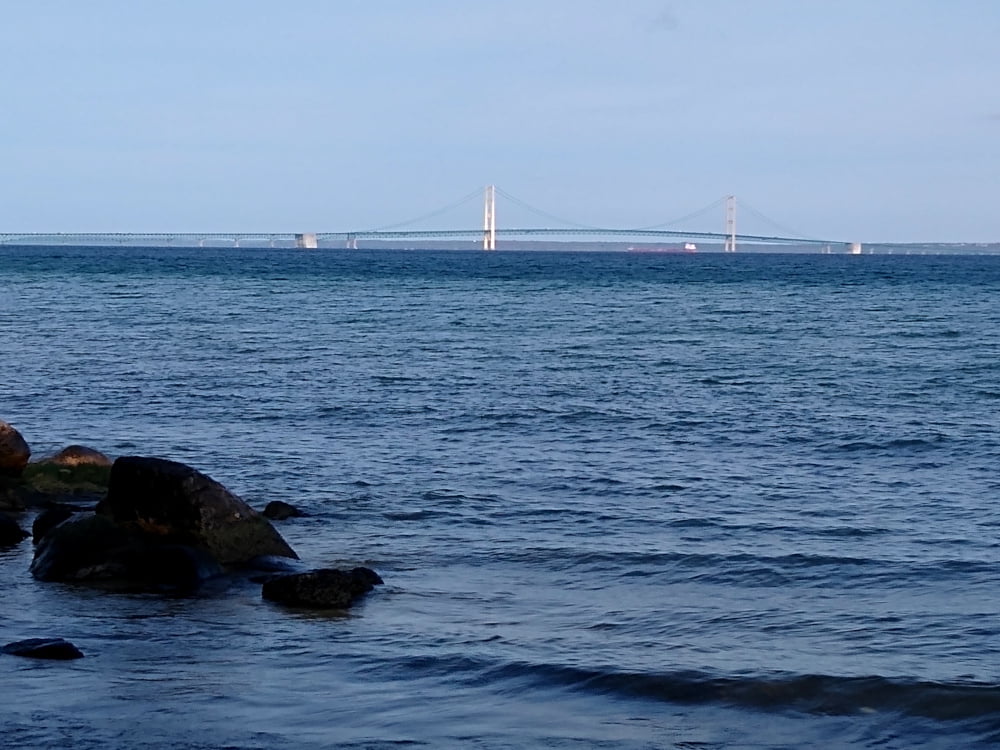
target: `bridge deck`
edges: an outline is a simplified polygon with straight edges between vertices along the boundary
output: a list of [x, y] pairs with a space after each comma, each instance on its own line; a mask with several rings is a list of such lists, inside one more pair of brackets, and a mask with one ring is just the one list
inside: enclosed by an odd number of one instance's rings
[[[170, 244], [197, 244], [209, 241], [229, 242], [292, 243], [296, 241], [296, 233], [239, 232], [183, 233], [157, 232], [65, 233], [9, 233], [0, 233], [0, 244], [39, 244], [47, 242], [58, 244], [134, 244], [142, 242]], [[730, 235], [724, 233], [654, 229], [577, 228], [498, 228], [495, 233], [502, 238], [579, 236], [646, 239], [726, 240]], [[317, 240], [332, 242], [370, 239], [381, 240], [426, 239], [467, 239], [483, 238], [483, 229], [413, 230], [370, 230], [316, 233]], [[736, 234], [737, 241], [769, 244], [846, 245], [851, 243], [841, 240], [823, 240], [810, 238]]]

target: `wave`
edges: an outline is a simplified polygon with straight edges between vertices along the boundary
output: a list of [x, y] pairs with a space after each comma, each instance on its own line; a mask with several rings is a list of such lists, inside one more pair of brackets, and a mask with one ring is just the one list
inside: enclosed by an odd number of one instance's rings
[[881, 453], [906, 453], [937, 449], [950, 440], [944, 435], [934, 435], [926, 438], [897, 438], [880, 441], [860, 440], [843, 442], [835, 446], [837, 450], [848, 452]]
[[873, 712], [893, 712], [942, 720], [956, 720], [995, 716], [1000, 722], [1000, 684], [946, 683], [887, 678], [878, 676], [848, 677], [817, 675], [792, 675], [767, 678], [712, 677], [697, 673], [651, 674], [600, 671], [561, 667], [550, 670], [553, 678], [584, 689], [616, 693], [671, 702], [694, 703], [714, 702], [757, 709], [788, 710], [827, 715], [844, 715]]
[[439, 517], [446, 515], [442, 511], [420, 510], [412, 511], [383, 512], [382, 516], [388, 520], [401, 521], [411, 521], [426, 520]]
[[930, 681], [904, 677], [868, 676], [845, 676], [814, 674], [732, 675], [721, 676], [695, 671], [649, 673], [545, 663], [513, 662], [499, 663], [469, 656], [452, 655], [443, 657], [419, 656], [383, 664], [388, 669], [405, 668], [438, 674], [473, 684], [493, 683], [499, 686], [515, 683], [520, 687], [558, 687], [592, 693], [678, 704], [718, 704], [761, 711], [790, 711], [821, 715], [846, 715], [890, 713], [948, 721], [987, 719], [1000, 730], [1000, 683]]
[[734, 523], [720, 517], [688, 517], [667, 522], [666, 525], [675, 528], [707, 528], [738, 532], [754, 532], [800, 534], [805, 532], [812, 536], [829, 537], [865, 537], [890, 533], [890, 529], [883, 527], [838, 525], [822, 527], [811, 527], [805, 528], [795, 525], [763, 523]]
[[994, 575], [996, 564], [982, 560], [943, 558], [912, 560], [896, 560], [870, 557], [797, 552], [780, 555], [758, 555], [750, 553], [690, 553], [675, 551], [587, 550], [569, 546], [532, 547], [481, 555], [477, 560], [485, 565], [508, 563], [542, 566], [549, 571], [573, 571], [585, 580], [595, 574], [625, 578], [660, 577], [676, 582], [685, 581], [706, 584], [742, 585], [758, 587], [805, 586], [827, 586], [833, 582], [840, 588], [862, 587], [874, 584], [896, 586], [910, 585], [919, 581], [966, 581], [973, 577]]

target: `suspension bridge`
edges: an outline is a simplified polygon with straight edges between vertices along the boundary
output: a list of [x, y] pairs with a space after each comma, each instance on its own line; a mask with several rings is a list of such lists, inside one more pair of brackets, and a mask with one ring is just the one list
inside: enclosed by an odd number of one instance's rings
[[[736, 227], [737, 202], [735, 196], [726, 196], [694, 212], [670, 221], [643, 227], [621, 228], [586, 225], [561, 218], [535, 208], [493, 185], [489, 185], [482, 191], [478, 190], [447, 206], [403, 222], [366, 230], [318, 232], [206, 232], [202, 233], [164, 232], [0, 233], [0, 245], [45, 244], [69, 245], [198, 246], [214, 245], [279, 247], [290, 246], [306, 249], [325, 247], [342, 247], [358, 249], [364, 241], [396, 242], [434, 240], [473, 240], [486, 251], [497, 250], [497, 238], [521, 239], [583, 237], [613, 241], [708, 241], [721, 243], [724, 252], [736, 252], [739, 243], [831, 247], [840, 246], [855, 254], [862, 252], [860, 243], [808, 237], [782, 227], [754, 209], [748, 209], [757, 219], [775, 228], [778, 234], [740, 234]], [[412, 228], [482, 196], [482, 225], [461, 229], [418, 229]], [[498, 194], [511, 203], [560, 226], [513, 227], [497, 226], [496, 198]], [[716, 209], [723, 209], [722, 231], [695, 231], [677, 228], [678, 224], [698, 218]]]

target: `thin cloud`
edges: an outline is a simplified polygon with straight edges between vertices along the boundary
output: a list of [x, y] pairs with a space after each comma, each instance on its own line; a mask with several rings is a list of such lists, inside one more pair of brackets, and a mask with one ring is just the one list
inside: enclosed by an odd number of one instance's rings
[[651, 31], [675, 31], [680, 27], [680, 23], [676, 14], [672, 8], [668, 6], [663, 8], [652, 17], [649, 22], [648, 27]]

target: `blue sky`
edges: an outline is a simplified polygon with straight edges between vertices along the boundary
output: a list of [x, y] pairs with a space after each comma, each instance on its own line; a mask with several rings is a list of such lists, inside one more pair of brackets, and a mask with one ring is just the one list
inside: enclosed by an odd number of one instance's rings
[[[1000, 44], [1000, 3], [992, 0], [506, 0], [487, 4], [459, 0], [170, 0], [37, 0], [5, 3], [0, 18], [0, 231], [337, 231], [380, 226], [423, 215], [490, 183], [545, 211], [582, 223], [618, 227], [651, 225], [684, 216], [728, 194], [784, 226], [811, 237], [867, 241], [1000, 241]], [[482, 209], [472, 201], [432, 222], [436, 226], [476, 226]], [[539, 225], [544, 221], [500, 200], [498, 224]], [[719, 208], [682, 228], [721, 231], [723, 213]], [[765, 233], [775, 229], [741, 209], [740, 230]]]

